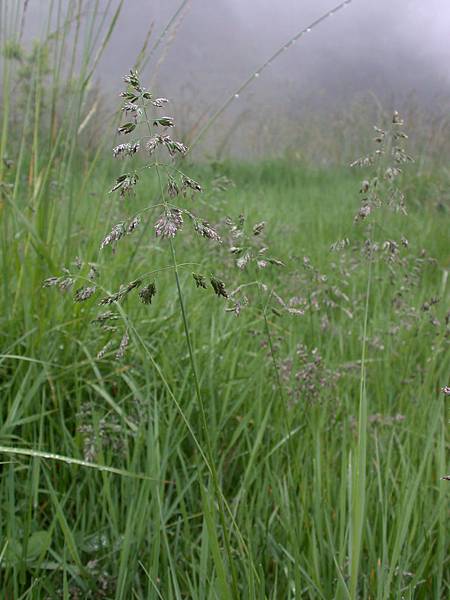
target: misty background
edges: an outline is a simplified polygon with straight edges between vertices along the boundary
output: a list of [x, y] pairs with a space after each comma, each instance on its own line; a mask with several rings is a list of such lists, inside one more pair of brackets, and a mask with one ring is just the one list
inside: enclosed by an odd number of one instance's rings
[[[322, 23], [284, 52], [233, 102], [208, 135], [208, 147], [220, 151], [267, 153], [295, 144], [295, 139], [306, 138], [305, 127], [313, 122], [319, 127], [333, 127], [333, 121], [354, 118], [355, 109], [363, 120], [375, 108], [428, 111], [443, 114], [448, 110], [450, 94], [450, 2], [442, 0], [355, 0]], [[144, 71], [144, 79], [150, 82], [155, 94], [172, 99], [171, 110], [185, 137], [193, 137], [210, 115], [275, 51], [297, 33], [339, 3], [331, 0], [191, 0], [180, 13]], [[182, 2], [178, 0], [125, 0], [117, 28], [97, 70], [96, 83], [101, 92], [117, 103], [115, 92], [121, 89], [123, 76], [134, 63], [148, 33], [150, 48]], [[43, 26], [40, 20], [46, 0], [30, 0], [26, 26], [27, 38], [36, 35]], [[112, 12], [117, 3], [100, 0], [99, 8]], [[87, 18], [98, 2], [83, 2]]]

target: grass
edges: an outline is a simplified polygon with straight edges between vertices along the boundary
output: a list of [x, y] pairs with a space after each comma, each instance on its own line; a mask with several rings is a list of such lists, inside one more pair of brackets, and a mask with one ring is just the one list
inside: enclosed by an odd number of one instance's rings
[[[101, 221], [99, 203], [107, 215], [115, 201], [102, 195], [107, 177], [96, 172], [91, 195], [77, 203], [71, 241], [59, 228], [44, 260], [36, 243], [23, 267], [22, 286], [12, 313], [26, 228], [18, 221], [8, 247], [10, 295], [4, 302], [2, 329], [1, 394], [3, 399], [2, 446], [36, 450], [32, 457], [5, 452], [1, 485], [4, 589], [10, 597], [55, 597], [59, 588], [98, 589], [98, 576], [89, 572], [89, 561], [96, 560], [95, 570], [106, 573], [114, 598], [230, 598], [230, 566], [225, 558], [222, 529], [202, 450], [201, 422], [171, 271], [158, 278], [158, 294], [149, 308], [128, 300], [123, 309], [133, 343], [123, 363], [93, 358], [101, 345], [93, 325], [95, 304], [74, 305], [56, 290], [41, 290], [41, 278], [51, 273], [46, 266], [59, 264], [69, 242], [71, 255], [96, 260], [99, 234], [108, 225]], [[392, 336], [386, 331], [400, 319], [390, 303], [396, 283], [389, 282], [383, 265], [376, 263], [368, 309], [368, 338], [381, 337], [383, 351], [368, 347], [365, 390], [368, 415], [404, 415], [404, 421], [366, 424], [367, 459], [366, 480], [355, 488], [352, 483], [359, 450], [357, 431], [349, 416], [358, 417], [363, 309], [356, 303], [354, 319], [329, 311], [332, 330], [320, 330], [321, 313], [300, 317], [267, 313], [268, 330], [279, 362], [294, 355], [297, 343], [319, 348], [327, 367], [345, 372], [334, 389], [324, 388], [313, 402], [301, 397], [294, 404], [279, 392], [267, 348], [267, 331], [258, 300], [237, 319], [224, 312], [219, 300], [192, 288], [189, 268], [179, 270], [217, 474], [228, 506], [227, 525], [241, 598], [344, 598], [444, 598], [445, 531], [444, 468], [444, 405], [437, 391], [447, 373], [443, 335], [435, 331], [426, 314]], [[285, 164], [267, 163], [258, 165], [224, 164], [221, 170], [234, 180], [236, 187], [218, 197], [229, 214], [261, 215], [268, 221], [267, 242], [287, 266], [263, 273], [267, 283], [296, 293], [303, 252], [332, 278], [330, 243], [352, 230], [356, 177], [347, 171], [313, 172]], [[419, 308], [429, 296], [440, 292], [447, 227], [432, 205], [420, 205], [404, 223], [413, 251], [431, 245], [439, 263], [428, 266], [407, 303]], [[138, 479], [45, 458], [37, 452], [50, 452], [83, 460], [79, 412], [91, 402], [94, 407], [87, 420], [94, 433], [97, 463], [146, 477]], [[134, 273], [171, 266], [150, 233], [145, 231], [131, 266]], [[134, 247], [125, 240], [114, 257], [103, 260], [102, 277], [114, 291], [130, 272], [130, 253]], [[349, 558], [353, 550], [352, 511], [356, 493], [361, 505], [361, 564], [357, 569], [358, 595], [348, 586]], [[205, 240], [175, 240], [179, 264], [205, 260]], [[354, 298], [363, 293], [368, 269], [362, 266], [351, 278], [349, 287]], [[106, 445], [98, 435], [101, 419], [113, 419], [118, 428], [109, 432]], [[204, 167], [197, 174], [208, 188], [217, 168]], [[217, 268], [224, 269], [220, 250], [215, 260]], [[139, 196], [132, 203], [145, 205], [146, 199]], [[66, 206], [62, 203], [60, 219], [64, 223]], [[84, 180], [75, 176], [74, 189]]]
[[[436, 167], [406, 172], [401, 183], [408, 194], [408, 218], [385, 211], [372, 227], [371, 238], [383, 241], [409, 239], [396, 260], [388, 260], [386, 250], [368, 251], [384, 257], [369, 262], [362, 251], [368, 231], [352, 222], [360, 203], [361, 173], [345, 168], [312, 169], [297, 161], [211, 162], [182, 167], [206, 189], [191, 204], [219, 228], [225, 243], [219, 245], [184, 231], [170, 243], [154, 237], [155, 214], [146, 211], [138, 231], [120, 241], [115, 254], [98, 246], [113, 224], [159, 200], [159, 177], [151, 170], [135, 196], [122, 201], [107, 193], [118, 173], [104, 139], [95, 144], [89, 134], [92, 104], [88, 93], [92, 72], [118, 18], [117, 12], [109, 20], [96, 10], [90, 23], [79, 77], [72, 60], [68, 76], [62, 67], [67, 45], [78, 43], [67, 33], [58, 37], [52, 60], [43, 44], [16, 64], [5, 58], [3, 90], [20, 89], [22, 128], [13, 128], [16, 107], [4, 93], [0, 201], [2, 279], [0, 285], [0, 581], [4, 599], [76, 598], [255, 599], [389, 600], [393, 598], [442, 600], [448, 596], [448, 560], [446, 556], [445, 405], [440, 388], [448, 383], [448, 208], [444, 197], [449, 173]], [[98, 314], [98, 300], [146, 272], [158, 290], [150, 305], [142, 305], [132, 294], [115, 309], [119, 331], [102, 360], [96, 355], [112, 335], [91, 322]], [[243, 270], [236, 269], [225, 216], [237, 221], [244, 214], [248, 236], [269, 246], [268, 255], [285, 263], [258, 269], [253, 261]], [[86, 284], [91, 263], [101, 272], [96, 294], [84, 303], [72, 303], [71, 292], [42, 288], [43, 280], [69, 269], [76, 279], [74, 289]], [[241, 285], [248, 302], [239, 317], [225, 311], [226, 300], [194, 285], [192, 271], [222, 278], [229, 292]], [[2, 23], [17, 33], [21, 11], [2, 7]], [[123, 330], [129, 331], [130, 344], [122, 361], [114, 359]], [[252, 227], [263, 220], [267, 222], [261, 237], [252, 236]], [[329, 250], [333, 242], [351, 239], [339, 253]]]

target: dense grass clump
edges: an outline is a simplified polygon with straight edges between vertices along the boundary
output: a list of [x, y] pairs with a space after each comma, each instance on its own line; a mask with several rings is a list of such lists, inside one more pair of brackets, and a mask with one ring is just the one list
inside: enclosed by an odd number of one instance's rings
[[[98, 312], [93, 301], [74, 305], [67, 293], [40, 287], [43, 277], [54, 273], [47, 265], [60, 265], [66, 243], [71, 243], [71, 254], [97, 264], [99, 232], [106, 230], [99, 204], [113, 211], [113, 200], [103, 198], [104, 178], [97, 171], [92, 192], [75, 207], [72, 241], [59, 229], [44, 261], [36, 242], [23, 258], [27, 233], [19, 219], [9, 225], [8, 261], [10, 268], [2, 299], [2, 446], [61, 454], [142, 475], [144, 479], [13, 453], [6, 453], [1, 483], [4, 586], [12, 597], [56, 597], [58, 590], [79, 588], [81, 596], [98, 591], [100, 575], [110, 590], [104, 597], [178, 597], [227, 597], [230, 568], [224, 554], [222, 529], [204, 455], [200, 420], [171, 270], [158, 280], [158, 292], [149, 307], [129, 298], [120, 311], [132, 341], [122, 362], [115, 361], [116, 346], [101, 360], [95, 360], [104, 336], [92, 322]], [[240, 285], [260, 279], [281, 298], [303, 296], [321, 306], [297, 316], [270, 305], [269, 292], [249, 292], [249, 304], [236, 319], [209, 292], [193, 287], [190, 265], [180, 273], [215, 464], [227, 507], [226, 520], [240, 597], [292, 597], [299, 588], [305, 598], [348, 597], [347, 576], [352, 545], [352, 483], [359, 440], [360, 368], [368, 264], [355, 261], [354, 250], [331, 254], [330, 244], [350, 234], [357, 195], [355, 177], [347, 172], [308, 172], [291, 165], [273, 163], [261, 165], [222, 165], [235, 187], [215, 192], [222, 211], [233, 216], [243, 212], [251, 224], [262, 216], [267, 221], [265, 239], [285, 267], [239, 273]], [[374, 263], [369, 304], [365, 385], [367, 476], [361, 498], [364, 522], [359, 586], [361, 597], [444, 597], [445, 506], [444, 501], [444, 404], [438, 388], [446, 383], [445, 318], [443, 303], [423, 308], [433, 295], [442, 296], [447, 227], [434, 203], [415, 205], [403, 227], [414, 263], [391, 279], [385, 262]], [[125, 240], [102, 263], [102, 276], [111, 291], [141, 272], [171, 267], [150, 230], [143, 228], [137, 245]], [[197, 262], [196, 271], [212, 267], [230, 281], [231, 266], [200, 239], [175, 239], [179, 264]], [[216, 169], [202, 167], [198, 175], [206, 189], [217, 187]], [[402, 293], [403, 277], [417, 266], [421, 271], [412, 288]], [[305, 255], [327, 281], [304, 269]], [[147, 202], [148, 190], [131, 201], [136, 205]], [[436, 262], [420, 256], [430, 246]], [[65, 223], [67, 206], [62, 202], [59, 217]], [[349, 300], [332, 294], [338, 286]], [[405, 301], [400, 310], [395, 303], [399, 294]], [[71, 183], [82, 186], [82, 176]]]
[[[0, 379], [0, 574], [2, 598], [61, 598], [326, 599], [442, 599], [447, 597], [446, 564], [445, 398], [448, 393], [448, 205], [444, 194], [449, 174], [435, 168], [417, 174], [406, 153], [399, 114], [377, 131], [379, 152], [362, 158], [356, 167], [312, 168], [292, 159], [190, 163], [184, 146], [166, 138], [156, 141], [170, 153], [162, 160], [131, 145], [114, 150], [125, 162], [115, 161], [104, 139], [89, 138], [89, 83], [98, 53], [86, 52], [80, 71], [56, 71], [45, 44], [24, 56], [11, 42], [4, 54], [4, 90], [21, 85], [22, 129], [12, 129], [17, 114], [8, 94], [3, 95], [1, 186]], [[87, 43], [108, 40], [116, 15], [102, 36], [93, 21]], [[63, 56], [67, 38], [52, 37], [53, 59]], [[169, 121], [156, 123], [145, 114], [144, 126], [171, 129]], [[125, 181], [133, 183], [134, 194], [121, 194]], [[127, 110], [139, 120], [141, 107]]]

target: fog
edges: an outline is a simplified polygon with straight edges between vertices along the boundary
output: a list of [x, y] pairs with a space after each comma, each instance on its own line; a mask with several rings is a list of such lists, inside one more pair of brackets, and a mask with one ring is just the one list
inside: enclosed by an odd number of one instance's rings
[[[368, 94], [384, 105], [400, 107], [413, 98], [416, 105], [432, 108], [450, 97], [450, 0], [354, 0], [350, 4], [303, 36], [276, 59], [247, 89], [227, 111], [228, 123], [247, 110], [249, 120], [275, 112], [288, 116], [312, 111], [332, 111], [350, 104], [357, 98]], [[297, 33], [337, 4], [336, 0], [191, 0], [183, 9], [144, 71], [145, 80], [151, 82], [156, 93], [173, 99], [186, 127], [204, 113], [212, 114], [235, 89], [273, 53]], [[125, 0], [117, 28], [98, 68], [96, 80], [103, 90], [119, 90], [122, 76], [134, 63], [148, 32], [152, 30], [149, 47], [153, 45], [171, 17], [181, 4], [181, 0]], [[36, 30], [45, 0], [30, 0], [28, 19], [30, 35]], [[85, 11], [93, 10], [95, 1], [84, 2]], [[107, 1], [101, 0], [100, 5], [105, 9]]]
[[[277, 95], [294, 94], [300, 99], [315, 93], [334, 102], [338, 97], [347, 100], [354, 92], [370, 90], [380, 97], [397, 97], [414, 92], [425, 101], [450, 91], [450, 2], [442, 0], [355, 0], [345, 8], [321, 24], [282, 55], [254, 86], [254, 93], [267, 93], [276, 86]], [[176, 33], [166, 49], [166, 58], [160, 70], [160, 81], [169, 86], [171, 93], [189, 82], [201, 96], [212, 99], [230, 91], [282, 44], [337, 3], [332, 0], [192, 0], [176, 27]], [[102, 80], [113, 81], [132, 64], [149, 27], [154, 23], [154, 38], [180, 4], [179, 0], [126, 0], [118, 30], [104, 60]]]
[[[396, 95], [414, 92], [426, 99], [450, 91], [450, 2], [445, 0], [354, 0], [346, 8], [321, 24], [281, 56], [258, 83], [259, 90], [275, 85], [293, 89], [301, 96], [314, 92], [336, 99], [336, 95], [345, 97], [356, 91], [370, 89], [378, 95]], [[190, 0], [162, 47], [166, 56], [160, 71], [160, 80], [175, 90], [188, 82], [202, 95], [211, 96], [229, 91], [287, 40], [337, 3], [333, 0]], [[117, 28], [97, 74], [104, 84], [115, 84], [134, 61], [149, 28], [153, 28], [150, 46], [176, 9], [182, 4], [181, 0], [125, 0]], [[34, 34], [38, 31], [39, 19], [45, 17], [46, 0], [29, 0], [28, 24]], [[85, 15], [94, 9], [95, 0], [84, 1]], [[105, 9], [107, 1], [101, 0], [100, 5]], [[281, 87], [278, 93], [286, 91]]]

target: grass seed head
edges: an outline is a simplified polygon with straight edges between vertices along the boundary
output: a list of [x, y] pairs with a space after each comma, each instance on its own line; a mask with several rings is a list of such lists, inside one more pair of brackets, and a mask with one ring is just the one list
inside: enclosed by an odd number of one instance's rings
[[226, 290], [224, 282], [220, 280], [213, 276], [211, 276], [210, 280], [211, 286], [212, 286], [215, 293], [220, 297], [229, 298], [229, 296], [227, 290]]
[[82, 302], [87, 300], [94, 294], [96, 290], [96, 286], [92, 286], [87, 286], [80, 288], [75, 292], [74, 297], [74, 301], [77, 302]]
[[202, 192], [202, 188], [200, 184], [194, 180], [184, 175], [183, 174], [182, 181], [182, 189], [184, 190], [191, 189], [194, 191], [198, 192]]
[[131, 234], [139, 225], [141, 221], [141, 220], [140, 216], [136, 216], [130, 221], [127, 227], [126, 233], [129, 234]]
[[69, 276], [70, 277], [60, 278], [58, 285], [58, 286], [60, 290], [66, 292], [70, 291], [73, 286], [74, 282], [73, 278]]
[[201, 274], [196, 273], [192, 273], [193, 278], [196, 284], [196, 287], [200, 287], [206, 289], [207, 289], [207, 282], [205, 276]]
[[108, 305], [120, 301], [134, 289], [138, 287], [142, 284], [142, 280], [138, 279], [125, 285], [121, 285], [119, 291], [113, 294], [102, 299], [99, 303], [99, 305]]
[[163, 107], [165, 104], [169, 103], [169, 100], [166, 98], [163, 97], [159, 98], [153, 99], [151, 103], [154, 107], [159, 108]]
[[180, 191], [177, 181], [171, 176], [170, 175], [168, 176], [167, 191], [169, 197], [174, 198], [179, 195]]
[[117, 178], [115, 184], [111, 189], [109, 193], [113, 193], [115, 191], [119, 190], [122, 198], [127, 194], [133, 192], [133, 188], [139, 182], [139, 177], [136, 173], [132, 174], [128, 173], [120, 176]]
[[99, 275], [99, 272], [97, 268], [94, 264], [91, 263], [89, 264], [90, 268], [88, 275], [88, 279], [92, 281], [96, 279]]
[[154, 226], [155, 232], [157, 237], [166, 238], [173, 238], [183, 226], [183, 220], [182, 211], [176, 207], [172, 209], [167, 209], [158, 219]]
[[152, 300], [156, 293], [156, 286], [154, 282], [152, 282], [140, 290], [139, 295], [140, 299], [143, 304], [151, 304]]
[[221, 239], [218, 233], [207, 221], [195, 219], [194, 222], [194, 228], [197, 233], [203, 237], [205, 237], [214, 241], [221, 242]]
[[165, 116], [167, 117], [162, 117], [158, 118], [153, 121], [153, 126], [158, 127], [160, 127], [158, 126], [170, 128], [174, 127], [174, 119], [171, 117], [169, 117]]
[[124, 356], [129, 344], [129, 336], [128, 331], [125, 331], [125, 332], [122, 338], [118, 349], [115, 355], [116, 360], [121, 360]]
[[123, 158], [131, 156], [135, 154], [139, 151], [140, 147], [140, 143], [138, 142], [133, 144], [129, 143], [125, 143], [121, 144], [113, 148], [113, 157], [118, 158]]
[[121, 239], [125, 235], [125, 230], [124, 223], [119, 223], [113, 226], [111, 231], [103, 240], [99, 248], [102, 249], [107, 246]]
[[62, 278], [53, 276], [44, 280], [42, 284], [42, 287], [45, 288], [57, 286], [60, 281], [60, 279]]
[[107, 312], [100, 313], [96, 318], [91, 321], [91, 323], [96, 324], [102, 324], [109, 320], [118, 320], [119, 316], [115, 313], [112, 311], [105, 311]]
[[266, 223], [267, 222], [263, 221], [262, 222], [255, 224], [253, 228], [253, 234], [256, 236], [260, 235], [264, 229], [266, 225]]
[[155, 151], [158, 147], [161, 142], [161, 136], [157, 135], [155, 135], [150, 137], [146, 143], [145, 148], [149, 155], [151, 156]]

